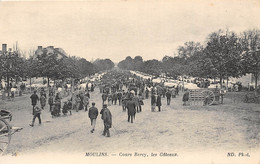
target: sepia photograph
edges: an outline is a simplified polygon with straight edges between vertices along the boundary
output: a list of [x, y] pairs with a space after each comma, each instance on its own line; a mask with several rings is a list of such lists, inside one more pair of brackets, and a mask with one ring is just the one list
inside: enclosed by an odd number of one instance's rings
[[0, 163], [11, 164], [47, 163], [54, 164], [81, 163], [154, 163], [217, 164], [260, 164], [260, 0], [121, 0], [84, 0], [78, 1], [60, 0], [26, 1], [0, 0]]

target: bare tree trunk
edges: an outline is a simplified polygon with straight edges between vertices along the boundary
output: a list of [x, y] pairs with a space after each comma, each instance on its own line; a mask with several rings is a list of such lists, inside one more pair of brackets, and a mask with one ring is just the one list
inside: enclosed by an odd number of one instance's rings
[[222, 88], [222, 84], [223, 78], [224, 77], [220, 76], [220, 88]]
[[50, 86], [49, 82], [50, 84], [50, 80], [48, 76], [47, 78], [48, 83], [47, 81], [48, 85], [48, 88]]
[[226, 90], [228, 90], [228, 86], [229, 78], [227, 76], [227, 81]]
[[182, 75], [181, 78], [182, 76], [183, 87], [184, 89], [184, 79]]
[[7, 87], [8, 97], [9, 99], [10, 93], [9, 94], [10, 89], [10, 79], [8, 74], [7, 77]]
[[258, 86], [257, 88], [258, 82], [258, 78], [259, 74], [257, 73], [254, 74], [255, 80], [255, 96], [257, 96], [257, 92]]
[[30, 79], [30, 94], [32, 89], [31, 87], [31, 83], [32, 85], [31, 80], [31, 76]]
[[74, 105], [74, 101], [75, 103], [74, 99], [75, 100], [74, 85], [74, 78], [72, 78], [71, 81], [71, 87], [72, 101], [72, 108]]

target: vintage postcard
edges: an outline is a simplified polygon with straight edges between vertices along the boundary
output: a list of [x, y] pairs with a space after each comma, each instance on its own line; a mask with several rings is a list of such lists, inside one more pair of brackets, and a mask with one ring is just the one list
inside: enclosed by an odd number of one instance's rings
[[70, 1], [8, 1], [0, 1], [0, 163], [139, 163], [227, 163], [260, 164], [260, 9], [260, 0], [102, 0]]

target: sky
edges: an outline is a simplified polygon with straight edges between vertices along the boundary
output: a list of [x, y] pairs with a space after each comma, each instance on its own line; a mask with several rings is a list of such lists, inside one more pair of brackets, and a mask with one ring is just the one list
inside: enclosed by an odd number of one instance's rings
[[128, 56], [134, 57], [138, 55], [142, 56], [144, 60], [155, 59], [161, 60], [165, 55], [172, 56], [176, 54], [178, 47], [189, 41], [201, 42], [204, 45], [208, 35], [212, 32], [222, 29], [228, 29], [239, 33], [243, 31], [255, 28], [260, 29], [260, 0], [252, 0], [248, 1], [244, 0], [184, 0], [180, 1], [176, 0], [138, 0], [113, 0], [101, 1], [94, 0], [90, 1], [62, 1], [51, 2], [45, 1], [37, 2], [33, 1], [19, 2], [0, 2], [0, 44], [6, 43], [10, 49], [17, 42], [20, 49], [28, 55], [28, 52], [37, 49], [37, 46], [52, 46], [64, 49], [68, 55], [82, 57], [90, 61], [100, 58], [100, 59], [109, 58], [114, 62], [118, 62], [125, 59]]

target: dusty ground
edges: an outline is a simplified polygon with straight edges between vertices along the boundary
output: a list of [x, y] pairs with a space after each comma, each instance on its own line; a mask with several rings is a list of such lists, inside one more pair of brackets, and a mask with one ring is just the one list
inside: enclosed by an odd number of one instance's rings
[[[144, 101], [143, 111], [137, 114], [133, 124], [127, 122], [127, 116], [126, 112], [122, 112], [121, 106], [117, 105], [109, 106], [113, 117], [113, 126], [110, 130], [112, 134], [110, 138], [102, 136], [103, 124], [99, 114], [95, 132], [90, 134], [90, 121], [86, 112], [82, 111], [77, 112], [73, 111], [73, 114], [64, 117], [52, 118], [49, 111], [48, 105], [42, 113], [42, 125], [38, 125], [37, 119], [34, 127], [29, 126], [32, 119], [32, 109], [30, 102], [29, 95], [25, 95], [21, 97], [17, 97], [14, 101], [0, 101], [1, 108], [10, 110], [13, 114], [12, 125], [23, 127], [23, 131], [13, 134], [6, 156], [17, 153], [19, 155], [24, 156], [32, 154], [46, 154], [66, 153], [70, 154], [74, 153], [83, 155], [87, 152], [108, 152], [109, 156], [119, 156], [120, 152], [124, 153], [145, 152], [149, 153], [154, 152], [167, 152], [178, 153], [178, 155], [198, 152], [207, 153], [211, 152], [216, 153], [220, 153], [225, 158], [228, 152], [233, 152], [237, 155], [240, 151], [253, 155], [259, 153], [260, 131], [260, 109], [259, 104], [250, 104], [240, 103], [231, 98], [224, 99], [224, 105], [202, 106], [182, 106], [181, 95], [174, 99], [172, 99], [171, 106], [166, 106], [166, 98], [162, 98], [162, 112], [151, 112], [150, 107], [150, 99]], [[97, 90], [91, 94], [91, 102], [96, 102], [99, 112], [101, 107], [101, 96]]]

